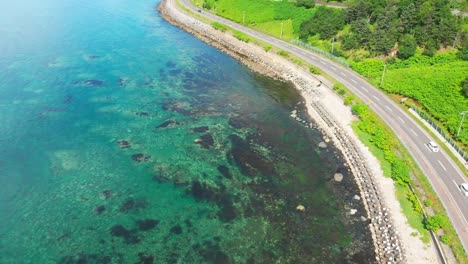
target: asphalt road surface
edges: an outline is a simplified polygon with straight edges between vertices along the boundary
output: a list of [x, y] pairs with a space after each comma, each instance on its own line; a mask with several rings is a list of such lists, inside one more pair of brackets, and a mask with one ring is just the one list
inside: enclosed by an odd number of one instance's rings
[[216, 21], [220, 22], [263, 41], [267, 42], [292, 54], [317, 67], [345, 85], [348, 89], [365, 102], [380, 116], [395, 133], [417, 162], [441, 200], [457, 233], [461, 240], [466, 252], [468, 252], [468, 198], [461, 193], [459, 185], [464, 182], [468, 182], [463, 173], [442, 148], [439, 152], [433, 152], [427, 145], [433, 138], [417, 123], [395, 103], [379, 90], [371, 85], [358, 74], [351, 70], [306, 50], [278, 39], [258, 32], [228, 20], [204, 11], [198, 11], [199, 9], [191, 4], [189, 0], [180, 0], [181, 3], [191, 10]]

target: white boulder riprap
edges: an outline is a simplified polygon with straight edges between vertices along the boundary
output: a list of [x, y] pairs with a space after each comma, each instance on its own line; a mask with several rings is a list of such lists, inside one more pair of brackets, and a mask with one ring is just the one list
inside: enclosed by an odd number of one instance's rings
[[[378, 161], [353, 133], [351, 122], [356, 119], [352, 114], [349, 107], [345, 106], [342, 99], [331, 90], [332, 83], [320, 76], [315, 76], [284, 58], [275, 54], [267, 52], [261, 47], [240, 41], [229, 34], [216, 30], [209, 25], [194, 18], [178, 8], [175, 0], [163, 0], [158, 8], [164, 18], [173, 24], [180, 27], [205, 42], [234, 57], [255, 71], [274, 78], [292, 82], [301, 93], [304, 99], [309, 114], [316, 122], [323, 134], [325, 143], [330, 141], [342, 152], [347, 164], [361, 192], [353, 198], [362, 200], [367, 212], [361, 213], [351, 208], [349, 212], [352, 217], [360, 217], [361, 220], [369, 222], [369, 227], [372, 233], [377, 263], [438, 263], [435, 246], [425, 244], [418, 238], [410, 235], [417, 230], [409, 226], [396, 197], [392, 180], [384, 177]], [[290, 116], [303, 124], [303, 120], [298, 120], [297, 112], [293, 111]], [[333, 178], [338, 182], [342, 179], [342, 175]], [[298, 205], [297, 210], [306, 210], [302, 206]]]

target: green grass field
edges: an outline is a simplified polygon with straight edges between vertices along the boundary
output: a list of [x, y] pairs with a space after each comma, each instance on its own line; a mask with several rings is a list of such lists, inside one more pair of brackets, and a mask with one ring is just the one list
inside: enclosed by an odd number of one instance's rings
[[[465, 149], [468, 145], [468, 129], [462, 129], [459, 136], [455, 137], [457, 131], [461, 120], [460, 112], [468, 110], [468, 99], [461, 94], [461, 88], [460, 84], [465, 77], [468, 76], [468, 61], [459, 61], [454, 54], [446, 53], [437, 55], [432, 58], [420, 55], [416, 56], [405, 61], [389, 64], [386, 71], [382, 89], [389, 93], [405, 96], [413, 99], [419, 103], [425, 111], [439, 121], [440, 126], [445, 127], [448, 132], [455, 138], [459, 140]], [[356, 63], [352, 63], [352, 67], [362, 75], [368, 78], [376, 86], [380, 85], [384, 62], [376, 59], [368, 59]]]

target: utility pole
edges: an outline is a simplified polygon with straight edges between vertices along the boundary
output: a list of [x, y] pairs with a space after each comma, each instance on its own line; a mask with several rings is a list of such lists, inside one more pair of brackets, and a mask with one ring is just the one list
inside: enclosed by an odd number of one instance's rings
[[243, 23], [245, 26], [245, 11], [243, 11]]
[[458, 137], [461, 130], [462, 126], [465, 116], [468, 112], [468, 111], [464, 111], [460, 113], [462, 116], [462, 117], [459, 128], [458, 129], [457, 134], [456, 136]]
[[280, 38], [284, 37], [283, 36], [283, 20], [281, 23], [281, 29]]
[[384, 63], [384, 68], [382, 73], [380, 85], [378, 86], [382, 87], [384, 81], [384, 77], [387, 65], [385, 64]]
[[332, 39], [332, 45], [331, 52], [333, 55], [334, 49], [334, 36]]

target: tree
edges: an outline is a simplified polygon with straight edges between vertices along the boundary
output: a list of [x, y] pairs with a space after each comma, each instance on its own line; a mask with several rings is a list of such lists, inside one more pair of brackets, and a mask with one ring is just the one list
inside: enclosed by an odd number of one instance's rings
[[462, 60], [468, 60], [468, 47], [462, 47], [457, 53], [457, 57]]
[[390, 50], [394, 47], [397, 40], [397, 32], [393, 32], [397, 29], [391, 27], [393, 17], [389, 11], [389, 15], [383, 15], [378, 18], [375, 24], [375, 28], [370, 37], [369, 41], [369, 45], [370, 49], [374, 54], [379, 55], [383, 54], [384, 55], [388, 54]]
[[356, 39], [361, 46], [367, 47], [367, 46], [369, 42], [369, 37], [372, 33], [369, 27], [369, 22], [365, 19], [359, 19], [361, 20], [354, 21], [351, 25], [351, 30], [355, 35]]
[[301, 7], [305, 7], [306, 9], [313, 8], [315, 5], [315, 1], [313, 0], [297, 0], [296, 2], [296, 6]]
[[397, 55], [399, 59], [406, 59], [414, 55], [416, 51], [417, 46], [416, 41], [412, 35], [407, 34], [403, 36], [402, 36], [399, 41], [399, 47]]
[[319, 34], [321, 39], [329, 39], [335, 35], [340, 30], [344, 27], [345, 23], [345, 11], [340, 9], [330, 8], [322, 6], [317, 8], [317, 9], [313, 17], [309, 20], [302, 23], [300, 29], [300, 37], [305, 40], [310, 35], [314, 35]]
[[417, 10], [415, 4], [412, 2], [407, 3], [406, 5], [402, 3], [400, 9], [400, 27], [402, 27], [404, 33], [411, 33], [414, 29], [414, 27], [417, 23]]
[[462, 81], [461, 86], [462, 90], [462, 94], [467, 98], [468, 98], [468, 77], [467, 77]]
[[356, 34], [350, 33], [352, 34], [348, 34], [342, 37], [341, 42], [342, 40], [342, 47], [345, 51], [346, 50], [358, 49], [360, 45], [357, 37]]

